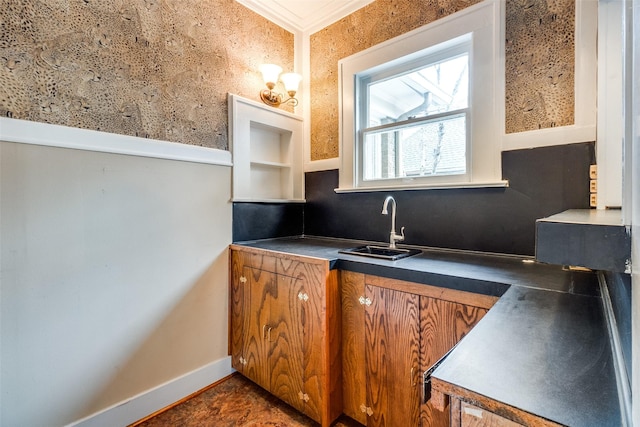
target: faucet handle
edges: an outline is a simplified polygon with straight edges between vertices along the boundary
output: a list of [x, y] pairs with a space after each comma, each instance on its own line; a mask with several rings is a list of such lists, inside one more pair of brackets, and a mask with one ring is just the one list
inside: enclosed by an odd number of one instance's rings
[[400, 236], [396, 237], [396, 240], [401, 241], [403, 241], [405, 237], [404, 235], [404, 231], [405, 227], [403, 227], [405, 226], [401, 227], [401, 231]]

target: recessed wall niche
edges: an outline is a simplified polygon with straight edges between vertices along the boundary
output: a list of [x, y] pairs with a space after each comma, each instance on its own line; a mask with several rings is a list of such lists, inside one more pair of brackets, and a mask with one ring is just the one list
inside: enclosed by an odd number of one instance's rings
[[230, 94], [229, 103], [230, 138], [233, 160], [233, 202], [254, 201], [304, 201], [302, 148], [303, 118], [285, 111]]

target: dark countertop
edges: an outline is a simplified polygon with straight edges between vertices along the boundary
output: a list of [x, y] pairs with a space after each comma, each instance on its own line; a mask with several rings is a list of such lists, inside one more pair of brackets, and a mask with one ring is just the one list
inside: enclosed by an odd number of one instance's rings
[[559, 423], [572, 426], [621, 426], [621, 418], [612, 355], [599, 292], [597, 277], [595, 273], [566, 271], [558, 266], [537, 263], [522, 257], [422, 248], [422, 255], [395, 261], [388, 261], [338, 253], [339, 250], [373, 242], [305, 237], [294, 237], [235, 243], [241, 245], [318, 258], [327, 259], [332, 268], [353, 271], [501, 297], [494, 307], [460, 343], [434, 373], [433, 377]]
[[600, 298], [518, 287], [512, 287], [434, 372], [433, 377], [567, 426], [622, 426], [611, 350]]
[[494, 296], [501, 296], [513, 285], [572, 293], [591, 295], [599, 295], [597, 277], [590, 273], [564, 271], [562, 267], [534, 262], [531, 258], [463, 251], [458, 251], [419, 247], [424, 253], [412, 257], [391, 261], [338, 253], [339, 250], [351, 248], [375, 242], [311, 237], [291, 237], [241, 242], [235, 244], [287, 253], [326, 259], [330, 262], [331, 268], [358, 272], [459, 290]]

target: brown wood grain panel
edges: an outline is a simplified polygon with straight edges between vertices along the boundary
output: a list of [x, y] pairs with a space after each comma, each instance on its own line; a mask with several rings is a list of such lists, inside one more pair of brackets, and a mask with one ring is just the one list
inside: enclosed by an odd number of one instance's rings
[[493, 400], [485, 396], [441, 380], [433, 377], [432, 382], [433, 389], [441, 393], [451, 396], [451, 399], [459, 399], [463, 402], [467, 401], [472, 402], [475, 406], [493, 413], [498, 414], [502, 417], [524, 426], [535, 427], [561, 427], [561, 424], [540, 417], [507, 404]]
[[493, 413], [487, 411], [462, 401], [461, 406], [460, 415], [461, 421], [461, 427], [522, 427], [522, 425]]
[[[271, 250], [236, 244], [231, 244], [230, 247], [233, 250], [238, 250], [250, 254], [256, 254], [264, 256], [274, 257], [273, 262], [277, 262], [277, 260], [289, 259], [316, 265], [328, 265], [328, 260], [325, 258], [319, 258], [294, 254], [290, 253]], [[266, 264], [268, 268], [271, 261]]]
[[300, 391], [306, 394], [302, 411], [311, 418], [320, 422], [328, 417], [328, 376], [328, 353], [319, 349], [328, 349], [326, 331], [326, 317], [325, 272], [323, 265], [305, 262], [298, 258], [284, 257], [277, 259], [276, 268], [279, 277], [292, 277], [299, 285], [294, 292], [289, 294], [290, 303], [299, 308], [299, 313], [293, 321], [295, 326], [303, 332], [305, 340], [300, 347], [298, 360], [302, 369], [302, 382], [300, 386]]
[[[248, 378], [252, 380], [264, 388], [268, 389], [270, 375], [268, 363], [268, 348], [264, 338], [265, 327], [269, 324], [270, 306], [274, 296], [276, 281], [276, 275], [270, 272], [253, 269], [245, 266], [243, 271], [247, 281], [245, 285], [245, 315], [244, 326], [242, 330], [243, 354], [246, 361], [242, 373]], [[247, 286], [250, 290], [246, 293]]]
[[295, 280], [301, 283], [302, 300], [298, 299], [302, 315], [301, 321], [298, 325], [302, 326], [304, 331], [304, 340], [302, 349], [303, 361], [303, 389], [308, 397], [304, 407], [304, 413], [311, 418], [320, 422], [328, 417], [326, 410], [329, 402], [327, 398], [328, 384], [328, 343], [326, 313], [324, 276], [321, 271], [320, 266], [306, 263], [295, 263], [295, 267], [291, 271]]
[[255, 269], [276, 273], [276, 257], [274, 256], [259, 252], [260, 253], [247, 253], [246, 257], [248, 260], [250, 266]]
[[419, 405], [420, 388], [419, 383], [420, 362], [419, 358], [420, 338], [419, 295], [366, 285], [365, 293], [372, 303], [365, 311], [365, 338], [367, 373], [367, 401], [373, 412], [367, 423], [368, 426], [413, 426], [419, 423], [420, 410]]
[[[232, 355], [232, 363], [238, 371], [318, 422], [324, 427], [328, 427], [342, 413], [341, 352], [341, 327], [340, 294], [337, 270], [330, 271], [328, 260], [305, 257], [231, 244], [230, 281], [230, 329], [229, 350]], [[246, 362], [240, 364], [241, 356]], [[239, 277], [247, 278], [244, 282]]]
[[[427, 370], [461, 340], [480, 320], [488, 311], [485, 309], [422, 296], [420, 302], [420, 318], [422, 370]], [[421, 406], [421, 417], [423, 424], [438, 427], [444, 427], [449, 425], [449, 414], [434, 407], [434, 402], [428, 402]]]
[[450, 410], [448, 411], [450, 415], [450, 427], [461, 427], [461, 412], [460, 414], [461, 406], [461, 401], [458, 399], [449, 399], [450, 403]]
[[489, 309], [495, 304], [500, 297], [497, 297], [450, 289], [429, 285], [375, 276], [366, 275], [365, 280], [366, 284], [376, 286], [402, 291], [433, 298], [443, 300]]
[[270, 385], [268, 389], [275, 395], [299, 410], [304, 411], [304, 401], [301, 397], [304, 387], [304, 354], [303, 350], [305, 333], [303, 328], [306, 323], [304, 308], [297, 296], [303, 289], [303, 282], [287, 276], [277, 275], [277, 292], [270, 305], [269, 328], [267, 332], [267, 340], [269, 344]]
[[325, 388], [329, 394], [327, 416], [331, 423], [343, 413], [342, 361], [341, 353], [342, 333], [342, 318], [339, 279], [339, 274], [337, 270], [325, 271], [325, 291], [327, 334], [325, 343], [329, 347], [327, 353], [328, 362], [327, 366], [328, 372], [328, 382]]
[[367, 423], [367, 415], [360, 410], [361, 405], [366, 405], [366, 376], [365, 353], [365, 307], [357, 300], [365, 295], [364, 274], [345, 271], [340, 271], [340, 278], [342, 314], [342, 363], [343, 373], [342, 378], [343, 400], [343, 410], [346, 415], [363, 424]]
[[232, 367], [242, 373], [244, 367], [241, 362], [243, 347], [243, 335], [242, 331], [246, 328], [245, 321], [245, 313], [248, 307], [245, 297], [248, 298], [248, 290], [245, 296], [245, 287], [240, 280], [243, 274], [243, 269], [245, 264], [244, 253], [240, 251], [231, 251], [230, 257], [229, 290], [230, 299], [229, 314], [229, 353], [232, 358]]

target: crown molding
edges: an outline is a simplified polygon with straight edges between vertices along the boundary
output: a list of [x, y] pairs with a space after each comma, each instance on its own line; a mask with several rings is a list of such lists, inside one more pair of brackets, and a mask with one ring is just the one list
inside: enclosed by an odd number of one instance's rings
[[350, 14], [374, 1], [374, 0], [259, 0], [236, 0], [236, 1], [292, 33], [302, 33], [311, 34], [318, 31]]

